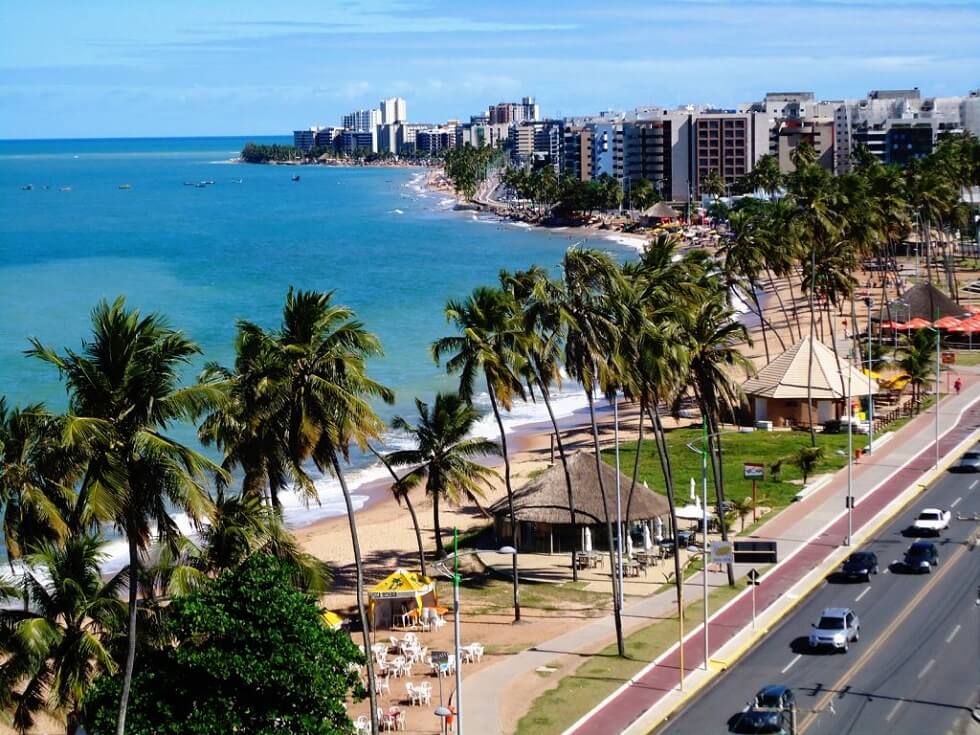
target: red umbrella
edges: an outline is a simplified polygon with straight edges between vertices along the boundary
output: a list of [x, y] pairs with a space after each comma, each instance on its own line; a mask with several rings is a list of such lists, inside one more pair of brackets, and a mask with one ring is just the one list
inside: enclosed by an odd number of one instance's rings
[[968, 304], [962, 307], [972, 314], [980, 314], [980, 305], [974, 304]]
[[881, 323], [881, 328], [885, 329], [898, 330], [903, 330], [907, 328], [907, 324], [895, 321], [885, 321]]
[[930, 328], [934, 325], [932, 323], [924, 319], [916, 317], [909, 321], [905, 326], [910, 329], [915, 329]]
[[941, 318], [934, 322], [934, 327], [941, 329], [949, 329], [960, 324], [962, 319], [951, 316], [947, 316]]

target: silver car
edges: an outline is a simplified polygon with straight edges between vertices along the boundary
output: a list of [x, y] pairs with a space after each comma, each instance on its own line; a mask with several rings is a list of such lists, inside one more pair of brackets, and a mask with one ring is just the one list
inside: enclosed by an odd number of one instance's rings
[[980, 472], [980, 451], [969, 451], [963, 454], [956, 466], [956, 470], [960, 472]]
[[850, 642], [859, 640], [860, 630], [860, 622], [857, 615], [850, 608], [827, 608], [822, 613], [819, 622], [813, 625], [809, 637], [809, 646], [813, 649], [827, 647], [847, 653]]

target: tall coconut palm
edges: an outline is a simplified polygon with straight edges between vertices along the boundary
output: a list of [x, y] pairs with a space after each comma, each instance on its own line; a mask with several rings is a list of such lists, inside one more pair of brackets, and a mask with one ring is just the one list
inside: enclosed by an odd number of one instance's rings
[[[568, 373], [583, 385], [588, 402], [599, 490], [606, 522], [611, 569], [615, 569], [614, 534], [601, 471], [601, 453], [595, 409], [596, 391], [605, 392], [622, 383], [621, 364], [617, 361], [619, 334], [610, 297], [616, 292], [621, 275], [617, 265], [607, 254], [593, 250], [573, 248], [567, 251], [563, 260], [564, 300], [562, 312], [567, 324], [564, 360]], [[619, 656], [625, 655], [617, 576], [613, 573], [612, 580], [614, 603], [613, 608]]]
[[3, 516], [2, 526], [9, 564], [21, 557], [25, 550], [40, 543], [62, 539], [67, 533], [66, 519], [70, 514], [73, 495], [71, 488], [77, 480], [79, 466], [61, 440], [61, 428], [57, 419], [46, 412], [42, 404], [31, 404], [22, 408], [9, 409], [4, 398], [0, 395], [0, 512]]
[[[100, 428], [88, 448], [88, 464], [71, 525], [75, 530], [95, 520], [110, 520], [125, 536], [128, 548], [130, 579], [138, 579], [142, 555], [154, 534], [163, 542], [174, 546], [181, 535], [170, 513], [171, 509], [183, 510], [195, 522], [206, 516], [211, 504], [203, 483], [207, 475], [223, 471], [200, 454], [162, 433], [175, 422], [191, 420], [223, 402], [223, 392], [215, 386], [200, 384], [180, 387], [180, 371], [200, 349], [157, 314], [142, 316], [138, 310], [127, 309], [122, 297], [111, 304], [103, 301], [92, 311], [92, 337], [83, 341], [81, 351], [66, 350], [62, 355], [34, 340], [30, 354], [58, 368], [68, 387], [70, 414]], [[116, 735], [123, 735], [136, 649], [137, 584], [129, 584], [129, 636]]]
[[207, 415], [199, 426], [198, 435], [204, 446], [217, 446], [224, 454], [222, 468], [229, 473], [237, 467], [243, 472], [241, 494], [246, 497], [264, 497], [267, 487], [272, 507], [281, 512], [279, 491], [288, 483], [309, 493], [311, 486], [288, 459], [284, 410], [285, 402], [283, 384], [286, 378], [285, 362], [276, 342], [258, 326], [242, 320], [238, 325], [235, 346], [235, 364], [232, 370], [213, 363], [207, 363], [200, 381], [224, 388], [229, 399]]
[[[500, 409], [511, 410], [514, 398], [526, 396], [521, 379], [523, 360], [516, 345], [522, 334], [522, 326], [515, 316], [515, 308], [510, 295], [502, 290], [486, 287], [477, 287], [464, 301], [450, 300], [445, 307], [446, 318], [457, 327], [460, 334], [440, 338], [431, 345], [432, 357], [438, 364], [443, 357], [450, 355], [446, 363], [447, 373], [460, 375], [459, 394], [463, 400], [472, 401], [476, 382], [481, 372], [499, 432], [513, 544], [516, 550], [519, 544], [519, 535], [513, 503], [510, 461]], [[515, 623], [521, 620], [518, 579], [518, 558], [516, 552], [512, 557], [513, 602]]]
[[440, 557], [445, 557], [439, 514], [440, 502], [444, 500], [456, 505], [464, 498], [478, 505], [496, 472], [474, 461], [474, 457], [499, 456], [501, 451], [499, 445], [482, 437], [468, 437], [480, 415], [472, 405], [464, 401], [455, 393], [438, 393], [432, 407], [418, 399], [414, 400], [419, 417], [414, 425], [399, 415], [392, 420], [393, 428], [403, 431], [413, 438], [418, 448], [392, 452], [385, 457], [392, 466], [410, 466], [414, 468], [402, 480], [408, 488], [423, 485], [432, 499], [437, 551]]
[[[726, 304], [723, 292], [716, 291], [697, 305], [686, 326], [687, 348], [689, 352], [690, 383], [708, 428], [708, 450], [711, 460], [716, 496], [716, 506], [723, 540], [727, 540], [727, 530], [724, 518], [724, 498], [723, 461], [720, 431], [723, 416], [734, 416], [745, 400], [735, 374], [737, 370], [750, 375], [753, 371], [752, 363], [738, 350], [737, 345], [752, 342], [745, 327], [734, 319], [734, 311]], [[729, 585], [734, 585], [734, 568], [728, 564]]]
[[110, 639], [124, 631], [126, 608], [119, 594], [127, 581], [127, 570], [121, 571], [107, 581], [103, 581], [100, 566], [107, 556], [101, 550], [101, 541], [91, 536], [70, 535], [62, 545], [44, 543], [27, 557], [30, 569], [25, 576], [31, 602], [30, 610], [0, 610], [0, 707], [13, 714], [13, 723], [18, 732], [25, 733], [33, 727], [36, 715], [43, 712], [64, 720], [66, 735], [73, 735], [79, 730], [82, 699], [97, 677], [104, 673], [113, 674], [118, 668], [110, 653]]
[[[516, 344], [524, 360], [524, 374], [528, 384], [528, 395], [533, 399], [539, 392], [548, 413], [564, 474], [572, 537], [578, 540], [578, 524], [576, 518], [575, 501], [564, 441], [551, 402], [552, 385], [561, 385], [560, 356], [566, 324], [562, 318], [562, 285], [550, 279], [545, 269], [535, 266], [525, 271], [519, 271], [513, 274], [504, 271], [500, 273], [501, 286], [511, 293], [524, 327], [524, 335]], [[578, 569], [575, 558], [578, 551], [574, 544], [570, 552], [573, 582], [578, 580]]]
[[[319, 471], [332, 474], [337, 478], [345, 501], [355, 565], [357, 606], [366, 650], [370, 649], [370, 633], [365, 604], [363, 568], [354, 509], [341, 461], [349, 459], [352, 444], [366, 451], [369, 441], [380, 438], [384, 425], [371, 406], [370, 398], [392, 403], [394, 396], [390, 390], [367, 376], [366, 361], [382, 354], [380, 341], [355, 319], [353, 310], [333, 302], [333, 292], [295, 291], [290, 287], [283, 312], [282, 326], [274, 335], [287, 374], [283, 383], [288, 456], [298, 475], [305, 475], [302, 465], [311, 459]], [[373, 730], [377, 731], [377, 709], [372, 660], [367, 657], [367, 676]]]

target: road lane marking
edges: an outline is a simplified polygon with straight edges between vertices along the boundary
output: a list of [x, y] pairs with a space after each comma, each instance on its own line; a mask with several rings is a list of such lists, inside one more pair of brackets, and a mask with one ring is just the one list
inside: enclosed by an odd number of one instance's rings
[[870, 586], [863, 591], [855, 598], [855, 602], [859, 602], [870, 590]]
[[827, 689], [827, 693], [818, 701], [812, 711], [803, 719], [798, 728], [798, 733], [802, 735], [814, 722], [818, 713], [825, 710], [829, 701], [842, 690], [843, 686], [852, 678], [891, 637], [897, 628], [911, 615], [913, 611], [955, 565], [959, 558], [966, 553], [965, 547], [960, 547], [950, 556], [949, 560], [945, 563], [894, 618], [888, 626], [871, 644], [858, 659], [832, 686]]
[[779, 673], [784, 674], [796, 663], [802, 658], [802, 654], [799, 654], [791, 660]]
[[958, 497], [951, 503], [950, 508], [954, 508], [961, 502], [962, 498], [963, 497]]
[[980, 480], [974, 480], [970, 485], [968, 489], [972, 490], [973, 489], [975, 488]]
[[931, 659], [923, 668], [918, 674], [917, 677], [919, 679], [923, 678], [933, 666], [935, 663], [935, 659]]
[[899, 700], [893, 707], [889, 712], [885, 719], [886, 721], [890, 722], [901, 706], [904, 703], [903, 700]]
[[959, 623], [952, 631], [949, 636], [945, 639], [945, 643], [948, 644], [953, 640], [962, 627]]

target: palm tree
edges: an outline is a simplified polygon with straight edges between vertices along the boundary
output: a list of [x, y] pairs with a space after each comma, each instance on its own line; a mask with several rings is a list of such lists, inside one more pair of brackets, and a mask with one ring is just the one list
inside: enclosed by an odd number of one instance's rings
[[[259, 327], [241, 320], [238, 325], [235, 346], [235, 367], [230, 370], [215, 363], [207, 363], [200, 381], [224, 388], [229, 399], [206, 416], [199, 427], [198, 436], [205, 446], [217, 446], [224, 454], [222, 468], [229, 473], [238, 466], [243, 475], [241, 490], [242, 496], [263, 498], [267, 486], [272, 507], [281, 512], [279, 490], [291, 481], [294, 487], [311, 492], [312, 487], [289, 461], [285, 437], [283, 384], [286, 378], [285, 362], [275, 341]], [[219, 489], [223, 485], [219, 476]]]
[[[727, 540], [727, 529], [724, 520], [724, 488], [720, 426], [723, 416], [736, 416], [736, 410], [744, 404], [744, 396], [733, 372], [740, 371], [747, 375], [754, 372], [752, 365], [738, 349], [737, 345], [751, 342], [747, 329], [734, 319], [734, 312], [725, 302], [724, 291], [717, 290], [708, 295], [696, 308], [686, 326], [689, 361], [690, 382], [708, 429], [708, 447], [716, 493], [716, 504], [723, 540]], [[730, 563], [728, 569], [729, 584], [734, 585], [734, 571]]]
[[[108, 519], [126, 536], [129, 556], [129, 579], [138, 580], [142, 554], [147, 549], [153, 534], [172, 547], [181, 536], [169, 510], [180, 509], [196, 522], [207, 515], [211, 504], [203, 485], [207, 474], [223, 471], [197, 452], [163, 434], [172, 423], [191, 420], [222, 403], [224, 393], [217, 387], [200, 383], [181, 388], [179, 370], [200, 351], [196, 344], [171, 328], [160, 315], [142, 316], [138, 310], [129, 310], [121, 297], [111, 304], [103, 301], [92, 312], [92, 338], [83, 342], [81, 352], [66, 350], [62, 356], [34, 339], [29, 354], [57, 367], [68, 386], [70, 422], [84, 423], [99, 429], [88, 447], [88, 464], [70, 526], [75, 531], [95, 520]], [[129, 584], [129, 617], [127, 651], [116, 735], [124, 735], [126, 713], [136, 652], [137, 584]]]
[[[540, 393], [551, 422], [565, 479], [572, 538], [578, 539], [578, 524], [576, 518], [574, 495], [564, 442], [551, 402], [551, 384], [561, 385], [560, 355], [566, 325], [562, 317], [562, 305], [561, 285], [552, 280], [542, 268], [535, 266], [527, 270], [511, 274], [502, 270], [500, 277], [502, 287], [512, 295], [524, 328], [524, 336], [516, 343], [524, 362], [524, 375], [528, 385], [528, 395], [534, 400], [536, 388]], [[577, 551], [574, 544], [571, 553], [572, 581], [578, 581], [578, 569], [575, 558]]]
[[449, 503], [458, 504], [464, 497], [479, 506], [479, 500], [484, 494], [483, 489], [496, 474], [493, 470], [472, 460], [472, 457], [499, 455], [501, 450], [497, 444], [482, 437], [467, 438], [481, 414], [472, 406], [465, 402], [455, 393], [438, 393], [432, 409], [419, 399], [414, 400], [419, 418], [414, 426], [399, 415], [392, 420], [392, 427], [410, 434], [418, 448], [393, 452], [386, 456], [386, 461], [394, 466], [413, 466], [412, 470], [402, 479], [407, 489], [423, 484], [433, 503], [433, 518], [437, 550], [440, 557], [445, 557], [439, 515], [440, 499], [445, 498]]
[[73, 494], [71, 487], [77, 480], [78, 466], [61, 441], [61, 429], [56, 418], [46, 412], [43, 405], [36, 403], [20, 408], [9, 409], [4, 398], [0, 395], [0, 512], [3, 516], [2, 526], [9, 564], [21, 557], [26, 550], [40, 543], [62, 540], [67, 532], [66, 519], [70, 513]]
[[790, 459], [793, 464], [801, 471], [804, 487], [808, 478], [815, 470], [823, 456], [824, 452], [824, 447], [801, 447]]
[[898, 350], [900, 357], [897, 364], [902, 371], [909, 376], [909, 383], [913, 388], [913, 399], [920, 399], [924, 387], [935, 378], [936, 345], [933, 335], [924, 330], [917, 330], [906, 337]]
[[[600, 445], [595, 410], [595, 392], [597, 388], [605, 393], [622, 384], [621, 363], [617, 362], [619, 331], [612, 312], [611, 295], [615, 292], [622, 277], [617, 266], [607, 254], [593, 250], [570, 248], [563, 259], [564, 293], [563, 316], [567, 323], [564, 361], [569, 375], [579, 381], [584, 387], [589, 408], [598, 483], [606, 522], [611, 569], [615, 569], [614, 538], [613, 529], [602, 478]], [[614, 618], [619, 656], [625, 656], [617, 577], [612, 574]]]
[[727, 184], [717, 170], [711, 169], [700, 182], [700, 189], [701, 193], [711, 196], [716, 200], [725, 195], [727, 187]]
[[[492, 409], [500, 435], [500, 448], [504, 464], [504, 476], [508, 502], [512, 540], [516, 551], [519, 543], [517, 523], [513, 505], [513, 493], [506, 435], [500, 412], [500, 407], [510, 411], [515, 397], [525, 398], [525, 394], [520, 376], [523, 363], [517, 348], [517, 343], [522, 333], [510, 295], [502, 290], [478, 286], [465, 301], [450, 300], [445, 307], [446, 318], [456, 326], [460, 334], [437, 339], [431, 346], [431, 353], [437, 365], [443, 356], [452, 354], [446, 362], [447, 373], [460, 375], [459, 395], [463, 400], [471, 401], [478, 374], [482, 372]], [[520, 607], [517, 571], [518, 561], [516, 552], [512, 557], [513, 599], [515, 622], [520, 622]]]
[[32, 728], [36, 714], [46, 712], [64, 719], [66, 735], [73, 735], [79, 729], [81, 702], [96, 678], [104, 673], [113, 674], [118, 668], [109, 651], [109, 640], [123, 629], [126, 609], [120, 595], [129, 575], [125, 569], [103, 582], [99, 564], [107, 557], [101, 550], [101, 541], [91, 536], [70, 535], [61, 546], [50, 543], [43, 544], [27, 557], [29, 567], [40, 570], [40, 577], [33, 571], [24, 572], [31, 603], [31, 610], [0, 609], [0, 705], [4, 710], [13, 712], [13, 723], [18, 732], [24, 733]]
[[[357, 604], [366, 650], [370, 649], [370, 634], [364, 599], [363, 567], [353, 505], [340, 460], [349, 460], [351, 444], [366, 451], [370, 441], [380, 437], [384, 425], [369, 403], [373, 397], [389, 403], [395, 398], [389, 389], [367, 376], [366, 359], [382, 355], [381, 343], [357, 321], [351, 309], [333, 303], [333, 292], [295, 291], [290, 287], [284, 308], [282, 326], [274, 335], [287, 374], [283, 382], [288, 455], [296, 475], [306, 477], [303, 464], [311, 459], [321, 473], [332, 472], [338, 480], [345, 502], [354, 554]], [[373, 730], [377, 731], [377, 707], [372, 660], [367, 657], [367, 677]]]

